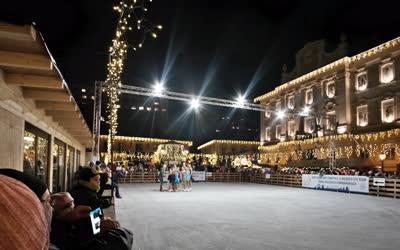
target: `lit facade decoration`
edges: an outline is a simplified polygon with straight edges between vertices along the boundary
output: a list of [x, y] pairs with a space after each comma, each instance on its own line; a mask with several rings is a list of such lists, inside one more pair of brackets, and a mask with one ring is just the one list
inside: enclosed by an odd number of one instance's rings
[[[273, 131], [272, 140], [260, 149], [262, 161], [274, 164], [285, 165], [290, 158], [290, 164], [301, 164], [302, 160], [316, 159], [326, 160], [317, 164], [323, 165], [327, 163], [326, 159], [331, 155], [328, 151], [330, 141], [335, 141], [337, 148], [335, 158], [339, 160], [345, 159], [354, 161], [361, 160], [360, 155], [369, 160], [370, 167], [379, 164], [376, 152], [383, 149], [381, 145], [391, 149], [384, 149], [389, 151], [397, 150], [392, 167], [400, 163], [400, 129], [393, 130], [397, 125], [400, 91], [398, 86], [399, 82], [397, 68], [400, 63], [400, 37], [392, 40], [359, 54], [349, 57], [335, 58], [324, 63], [317, 60], [324, 55], [315, 54], [313, 60], [324, 66], [308, 72], [303, 72], [299, 75], [293, 75], [295, 71], [290, 72], [292, 77], [272, 91], [254, 99], [254, 101], [262, 104], [271, 103], [287, 98], [286, 106], [290, 107], [289, 98], [294, 93], [302, 94], [299, 101], [283, 120], [260, 116], [261, 131], [268, 127]], [[314, 43], [309, 43], [296, 55], [297, 61], [296, 69], [313, 68], [303, 64], [303, 57], [309, 55], [308, 51], [315, 51]], [[288, 133], [285, 141], [281, 141], [282, 135]], [[308, 112], [304, 112], [304, 107], [308, 107]], [[292, 123], [296, 124], [293, 132]]]
[[364, 127], [368, 125], [368, 105], [363, 105], [358, 107], [357, 108], [357, 125], [361, 127]]
[[360, 91], [364, 91], [366, 90], [368, 86], [368, 81], [367, 74], [366, 72], [362, 72], [358, 74], [357, 73], [356, 80], [356, 90]]
[[389, 99], [387, 99], [382, 101], [381, 104], [381, 118], [383, 123], [390, 123], [394, 121], [395, 119], [395, 102], [393, 98]]
[[395, 72], [394, 66], [393, 62], [388, 62], [390, 63], [386, 63], [380, 67], [380, 82], [383, 83], [389, 83], [393, 81], [394, 80]]
[[291, 110], [295, 108], [295, 97], [294, 95], [290, 95], [288, 98], [287, 105], [288, 109], [292, 109]]
[[326, 85], [326, 93], [327, 97], [332, 98], [335, 96], [336, 90], [335, 82], [331, 81], [332, 82], [328, 82]]

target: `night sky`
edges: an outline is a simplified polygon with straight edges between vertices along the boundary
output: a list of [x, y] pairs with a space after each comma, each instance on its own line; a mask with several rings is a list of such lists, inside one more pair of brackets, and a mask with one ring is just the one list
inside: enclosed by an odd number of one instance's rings
[[[157, 80], [164, 80], [167, 90], [222, 98], [235, 99], [239, 93], [245, 94], [248, 100], [271, 90], [280, 83], [282, 65], [287, 63], [289, 72], [294, 65], [295, 53], [308, 42], [325, 38], [328, 42], [328, 50], [334, 50], [342, 33], [346, 34], [350, 55], [363, 51], [400, 35], [399, 1], [334, 1], [299, 1], [291, 0], [269, 1], [154, 0], [149, 6], [149, 19], [156, 24], [161, 24], [164, 28], [158, 39], [147, 38], [143, 48], [129, 54], [124, 75], [124, 84], [149, 87]], [[0, 10], [0, 20], [17, 24], [36, 23], [86, 117], [88, 124], [92, 123], [92, 102], [90, 98], [94, 88], [94, 80], [105, 80], [108, 56], [107, 51], [115, 30], [117, 15], [112, 9], [114, 1], [102, 0], [55, 0], [51, 1], [9, 1], [2, 3]], [[189, 105], [174, 101], [165, 102], [134, 96], [121, 96], [120, 124], [119, 135], [148, 136], [194, 140], [196, 145], [214, 138], [248, 139], [259, 140], [259, 112], [205, 106], [197, 113], [185, 113]], [[131, 111], [132, 106], [154, 107], [154, 101], [159, 102], [166, 112]], [[88, 89], [88, 99], [82, 100], [81, 88]], [[133, 44], [140, 38], [133, 33], [128, 40]], [[107, 131], [104, 123], [103, 130]]]

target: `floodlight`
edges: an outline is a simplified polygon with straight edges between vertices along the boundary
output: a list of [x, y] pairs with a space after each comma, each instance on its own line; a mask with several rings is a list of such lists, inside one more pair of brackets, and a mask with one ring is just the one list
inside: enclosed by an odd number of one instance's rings
[[153, 90], [155, 91], [153, 91], [155, 95], [161, 95], [164, 90], [164, 88], [163, 83], [157, 82], [156, 83], [153, 87]]
[[300, 116], [308, 116], [311, 110], [312, 109], [308, 106], [304, 106], [303, 110], [300, 112]]
[[198, 99], [192, 99], [190, 103], [190, 108], [197, 110], [200, 106], [200, 103]]
[[244, 96], [240, 95], [239, 96], [236, 100], [236, 101], [239, 106], [243, 106], [246, 101]]
[[283, 110], [279, 110], [277, 113], [277, 118], [279, 119], [283, 119], [285, 116], [285, 112]]

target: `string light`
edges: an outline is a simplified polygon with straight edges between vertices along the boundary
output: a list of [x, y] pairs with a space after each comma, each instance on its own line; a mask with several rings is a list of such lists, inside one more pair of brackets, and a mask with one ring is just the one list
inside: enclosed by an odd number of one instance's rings
[[[107, 105], [107, 122], [109, 125], [109, 132], [107, 144], [107, 148], [108, 158], [111, 159], [112, 141], [112, 136], [116, 135], [118, 126], [118, 109], [120, 108], [119, 99], [120, 91], [118, 91], [119, 87], [122, 86], [122, 82], [121, 78], [124, 68], [124, 63], [127, 57], [128, 47], [132, 47], [135, 52], [137, 47], [141, 48], [147, 34], [150, 33], [154, 38], [158, 37], [155, 31], [161, 25], [152, 26], [141, 13], [147, 11], [145, 5], [146, 1], [126, 0], [118, 2], [120, 3], [112, 8], [119, 14], [115, 35], [112, 41], [109, 50], [109, 61], [107, 65], [107, 75], [105, 87], [105, 91], [109, 101]], [[127, 32], [132, 30], [132, 25], [136, 25], [141, 30], [143, 37], [138, 46], [133, 46], [128, 44], [128, 40], [126, 36]]]
[[289, 160], [318, 159], [328, 159], [330, 151], [328, 143], [332, 139], [334, 139], [338, 145], [335, 149], [335, 154], [337, 159], [344, 158], [350, 159], [355, 157], [359, 158], [366, 157], [361, 154], [367, 154], [369, 159], [378, 160], [381, 152], [388, 154], [393, 150], [396, 157], [400, 157], [400, 144], [395, 142], [400, 135], [400, 129], [397, 128], [386, 131], [353, 135], [351, 134], [344, 134], [333, 136], [328, 136], [306, 139], [301, 141], [297, 140], [284, 142], [280, 142], [274, 145], [264, 146], [257, 147], [260, 151], [260, 158], [263, 163], [273, 163], [286, 164]]

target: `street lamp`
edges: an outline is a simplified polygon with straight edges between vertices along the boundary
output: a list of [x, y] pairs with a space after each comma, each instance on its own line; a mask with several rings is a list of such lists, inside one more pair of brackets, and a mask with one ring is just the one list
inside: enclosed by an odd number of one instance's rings
[[386, 158], [386, 154], [383, 152], [379, 154], [379, 158], [381, 161], [381, 169], [383, 173], [383, 165], [384, 161]]

